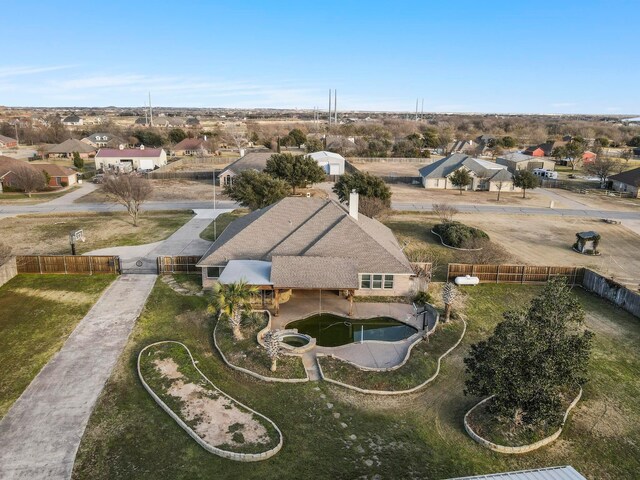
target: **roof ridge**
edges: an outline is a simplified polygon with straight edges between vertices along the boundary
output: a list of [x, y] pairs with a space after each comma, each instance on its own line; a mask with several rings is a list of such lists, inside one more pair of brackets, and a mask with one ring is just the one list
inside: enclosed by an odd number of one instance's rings
[[314, 211], [301, 223], [297, 227], [278, 242], [268, 251], [264, 254], [263, 258], [268, 258], [269, 255], [274, 251], [295, 233], [297, 232], [313, 218], [327, 206], [331, 202], [325, 202], [321, 207]]

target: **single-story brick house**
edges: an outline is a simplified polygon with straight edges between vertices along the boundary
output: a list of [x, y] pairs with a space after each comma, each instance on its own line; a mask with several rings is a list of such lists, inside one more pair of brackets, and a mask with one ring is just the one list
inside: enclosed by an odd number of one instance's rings
[[535, 168], [542, 168], [548, 170], [554, 170], [556, 164], [554, 160], [525, 154], [518, 152], [511, 152], [513, 153], [508, 153], [501, 156], [496, 159], [497, 164], [506, 166], [511, 173], [514, 173], [519, 170], [532, 170]]
[[51, 147], [46, 151], [45, 156], [47, 158], [55, 157], [58, 158], [72, 158], [74, 152], [77, 152], [82, 159], [87, 159], [93, 156], [96, 152], [96, 148], [82, 141], [75, 139], [69, 139], [59, 144]]
[[611, 188], [617, 191], [630, 193], [633, 198], [640, 198], [640, 167], [608, 177], [608, 180], [611, 184]]
[[146, 148], [142, 146], [139, 148], [119, 148], [115, 149], [111, 148], [103, 148], [99, 149], [95, 157], [95, 166], [97, 170], [102, 169], [112, 169], [124, 171], [140, 170], [152, 170], [163, 166], [167, 164], [167, 159], [166, 150], [159, 148]]
[[18, 146], [18, 143], [16, 139], [2, 135], [0, 135], [0, 148], [14, 148]]
[[246, 170], [253, 170], [261, 172], [266, 168], [267, 161], [273, 154], [273, 152], [251, 152], [246, 154], [226, 167], [219, 175], [220, 185], [229, 185], [233, 183], [233, 178], [237, 175]]
[[200, 138], [185, 138], [174, 146], [171, 152], [177, 156], [199, 156], [210, 155], [211, 151], [207, 143], [206, 139]]
[[472, 178], [472, 183], [466, 187], [466, 190], [503, 191], [520, 191], [520, 188], [513, 186], [513, 176], [508, 170], [506, 166], [485, 160], [474, 158], [464, 154], [453, 154], [423, 167], [419, 170], [423, 186], [427, 189], [458, 189], [450, 183], [449, 177], [456, 171], [462, 169], [468, 171]]
[[35, 172], [39, 171], [31, 164], [25, 161], [6, 156], [0, 156], [0, 192], [2, 192], [8, 187], [17, 187], [16, 180], [16, 172], [23, 169], [29, 169]]
[[48, 186], [53, 187], [59, 187], [70, 186], [78, 183], [78, 173], [73, 169], [53, 164], [48, 164], [32, 163], [33, 167], [47, 173], [50, 178]]
[[327, 291], [351, 299], [357, 295], [400, 296], [413, 294], [413, 270], [391, 230], [378, 221], [358, 213], [358, 196], [354, 192], [351, 196], [348, 212], [339, 204], [331, 200], [301, 197], [289, 197], [237, 219], [228, 226], [200, 260], [197, 266], [202, 268], [202, 283], [204, 288], [212, 288], [215, 283], [231, 283], [243, 280], [260, 289], [263, 301], [272, 304], [277, 315], [280, 307], [281, 295], [285, 298], [299, 290]]

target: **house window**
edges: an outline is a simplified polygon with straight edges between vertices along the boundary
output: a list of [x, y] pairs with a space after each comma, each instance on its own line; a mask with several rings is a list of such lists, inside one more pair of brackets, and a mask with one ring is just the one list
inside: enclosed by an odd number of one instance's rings
[[381, 289], [382, 287], [383, 279], [383, 275], [379, 274], [374, 274], [373, 277], [372, 288], [375, 289]]
[[221, 274], [224, 269], [224, 267], [216, 266], [212, 267], [207, 267], [207, 278], [219, 278]]
[[384, 278], [384, 289], [393, 289], [394, 285], [394, 276], [392, 275], [385, 275]]
[[371, 288], [371, 275], [367, 274], [363, 274], [361, 278], [361, 288], [367, 288], [367, 289]]
[[367, 289], [394, 289], [394, 275], [372, 274], [361, 274], [360, 288]]

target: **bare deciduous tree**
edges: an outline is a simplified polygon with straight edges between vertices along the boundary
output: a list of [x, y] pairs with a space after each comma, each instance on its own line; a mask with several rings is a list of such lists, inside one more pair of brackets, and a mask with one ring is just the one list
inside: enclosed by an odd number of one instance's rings
[[459, 213], [458, 209], [451, 205], [446, 203], [437, 203], [432, 205], [432, 210], [438, 217], [442, 223], [450, 223], [453, 221], [453, 217], [458, 213]]
[[149, 180], [132, 174], [107, 177], [103, 185], [103, 190], [108, 194], [116, 198], [118, 202], [127, 208], [128, 214], [132, 217], [134, 226], [137, 226], [137, 222], [142, 204], [147, 200], [152, 192], [153, 188]]
[[379, 217], [383, 215], [387, 212], [388, 208], [384, 201], [380, 198], [374, 197], [360, 196], [358, 208], [359, 212], [368, 217], [371, 218]]
[[608, 157], [597, 157], [594, 161], [584, 166], [584, 170], [588, 173], [596, 176], [600, 179], [600, 183], [602, 188], [605, 186], [607, 178], [616, 171], [619, 171], [621, 165], [618, 160]]
[[42, 172], [28, 165], [16, 166], [11, 171], [14, 177], [14, 184], [21, 190], [30, 197], [33, 192], [43, 189], [45, 186], [45, 177]]

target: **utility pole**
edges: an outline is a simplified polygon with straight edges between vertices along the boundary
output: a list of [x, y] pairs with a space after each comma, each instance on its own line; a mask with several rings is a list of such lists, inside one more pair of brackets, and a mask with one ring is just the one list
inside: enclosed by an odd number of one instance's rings
[[334, 124], [337, 124], [337, 89], [334, 89]]
[[421, 112], [420, 119], [423, 119], [424, 109], [424, 99], [423, 97], [421, 104]]
[[149, 116], [150, 114], [149, 122], [149, 126], [153, 126], [153, 117], [151, 99], [151, 95], [149, 91]]
[[331, 89], [329, 89], [329, 108], [328, 112], [329, 126], [331, 125], [331, 119], [332, 121], [331, 114], [332, 94], [332, 93]]
[[418, 98], [416, 98], [416, 104], [415, 117], [415, 121], [419, 120], [418, 119]]
[[19, 146], [18, 126], [18, 121], [15, 121], [14, 124], [15, 131], [16, 141], [17, 146]]

